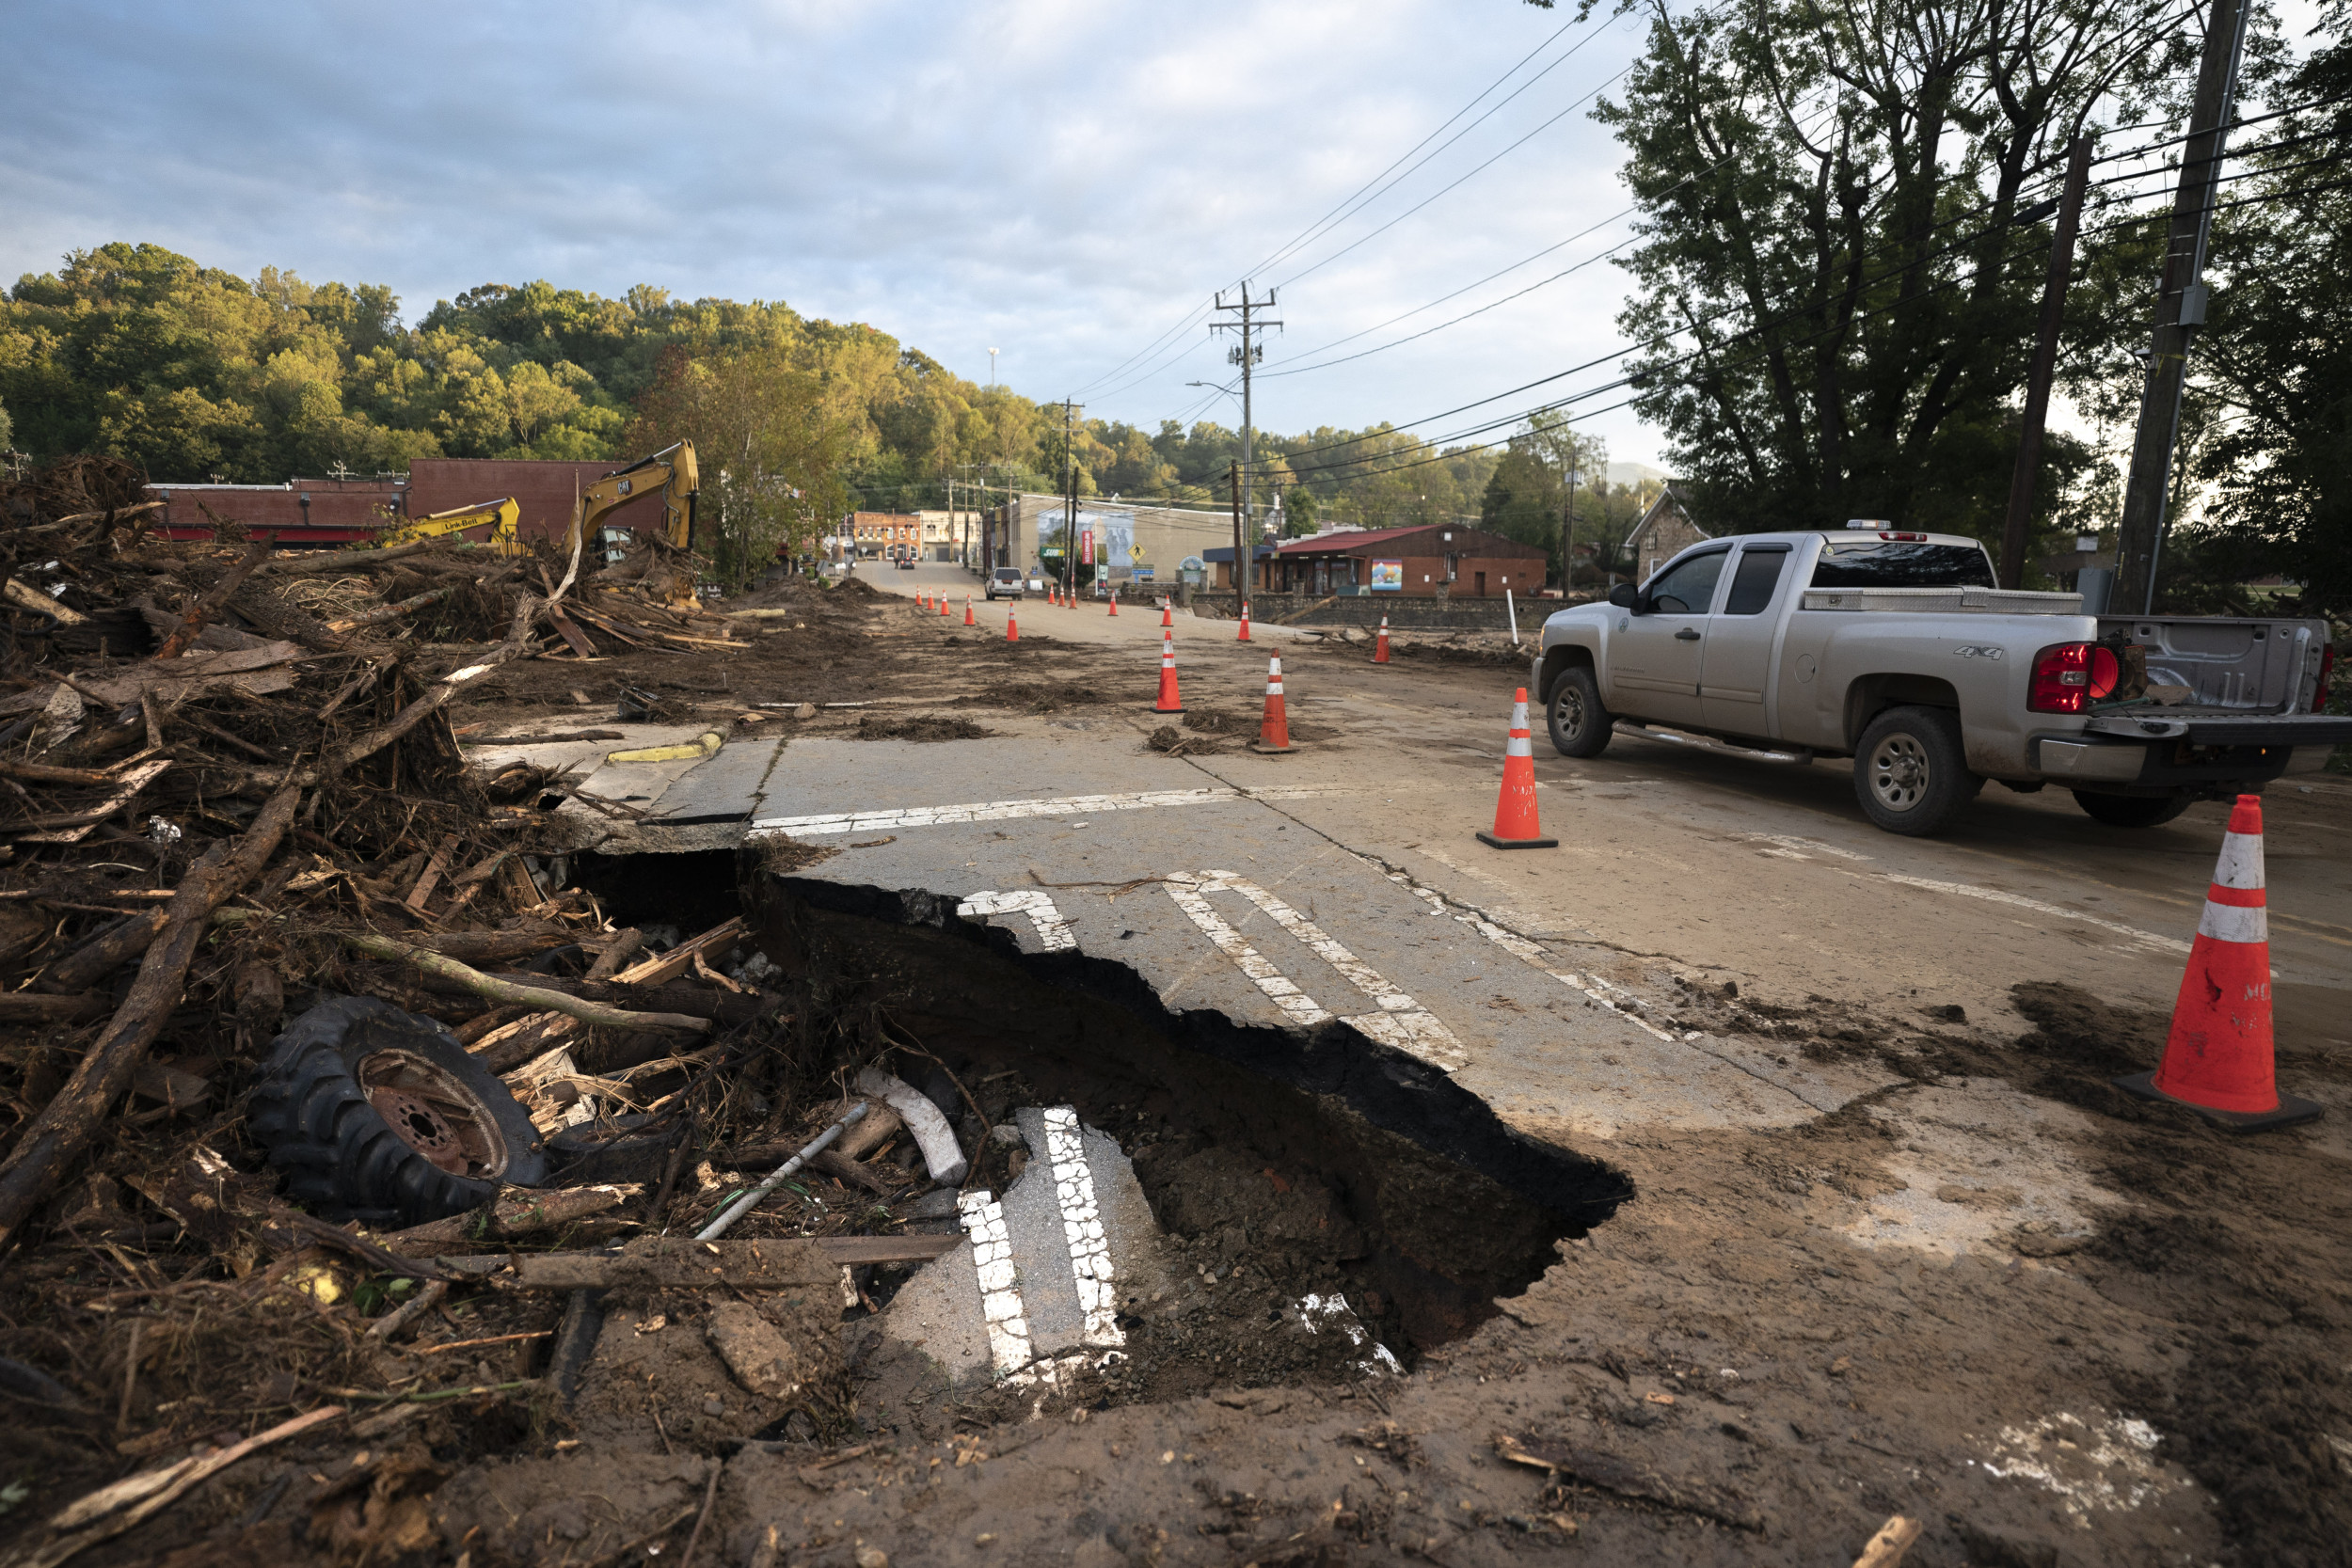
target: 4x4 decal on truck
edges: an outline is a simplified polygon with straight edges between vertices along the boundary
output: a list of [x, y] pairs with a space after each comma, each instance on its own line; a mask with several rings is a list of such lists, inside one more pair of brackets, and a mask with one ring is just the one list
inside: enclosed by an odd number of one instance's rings
[[2006, 651], [1999, 646], [1982, 645], [1962, 645], [1953, 650], [1955, 656], [1962, 657], [1983, 657], [1996, 662], [2005, 659]]

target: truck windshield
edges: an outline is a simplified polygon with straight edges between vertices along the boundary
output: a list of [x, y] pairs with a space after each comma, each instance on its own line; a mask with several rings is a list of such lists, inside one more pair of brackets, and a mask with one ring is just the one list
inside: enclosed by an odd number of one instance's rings
[[1857, 542], [1850, 544], [1840, 541], [1829, 544], [1817, 562], [1810, 580], [1813, 588], [1994, 587], [1995, 580], [1988, 558], [1979, 546], [1921, 543]]

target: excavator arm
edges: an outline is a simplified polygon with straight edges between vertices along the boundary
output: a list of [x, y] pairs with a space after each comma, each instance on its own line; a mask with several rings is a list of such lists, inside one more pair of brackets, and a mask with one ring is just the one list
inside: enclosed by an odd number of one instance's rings
[[692, 443], [682, 441], [602, 478], [580, 492], [565, 545], [566, 552], [581, 547], [586, 538], [612, 510], [646, 493], [648, 486], [658, 485], [663, 494], [663, 537], [678, 548], [691, 548], [698, 475]]
[[376, 544], [387, 546], [459, 534], [469, 529], [489, 525], [491, 530], [486, 539], [501, 555], [516, 555], [520, 548], [516, 533], [519, 507], [514, 497], [507, 498], [424, 515], [377, 536]]

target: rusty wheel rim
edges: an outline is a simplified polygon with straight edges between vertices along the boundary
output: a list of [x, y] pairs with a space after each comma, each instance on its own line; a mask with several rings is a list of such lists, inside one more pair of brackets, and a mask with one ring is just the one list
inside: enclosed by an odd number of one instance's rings
[[398, 1049], [373, 1053], [359, 1062], [358, 1076], [365, 1096], [398, 1138], [446, 1173], [469, 1179], [495, 1180], [503, 1175], [510, 1162], [507, 1140], [479, 1098], [453, 1074], [422, 1057]]

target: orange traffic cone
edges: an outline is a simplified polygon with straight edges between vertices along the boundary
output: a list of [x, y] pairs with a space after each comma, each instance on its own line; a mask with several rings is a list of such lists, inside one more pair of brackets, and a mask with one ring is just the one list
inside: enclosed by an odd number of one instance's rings
[[971, 598], [967, 593], [965, 606], [965, 615], [963, 624], [968, 626], [977, 625]]
[[1271, 657], [1260, 737], [1248, 744], [1250, 751], [1263, 753], [1285, 753], [1294, 751], [1288, 732], [1283, 686], [1279, 657]]
[[1107, 617], [1114, 618], [1118, 615], [1118, 601], [1116, 590], [1109, 594]]
[[1162, 713], [1182, 713], [1184, 709], [1180, 699], [1171, 629], [1164, 632], [1164, 644], [1157, 699], [1152, 711]]
[[1384, 613], [1378, 628], [1375, 653], [1372, 661], [1377, 663], [1391, 662], [1390, 632], [1388, 619]]
[[943, 618], [947, 617], [950, 613], [947, 600], [944, 593], [937, 596], [938, 613]]
[[1018, 641], [1019, 637], [1017, 626], [1017, 617], [1014, 612], [1009, 610], [1006, 639], [1008, 641]]
[[918, 611], [928, 611], [929, 606], [927, 594], [918, 591], [917, 606]]
[[1502, 779], [1493, 832], [1481, 832], [1475, 836], [1491, 847], [1507, 849], [1557, 847], [1557, 839], [1541, 836], [1525, 688], [1517, 689]]
[[2185, 1104], [2217, 1125], [2247, 1131], [2286, 1126], [2318, 1118], [2323, 1107], [2312, 1101], [2280, 1094], [2276, 1085], [2260, 796], [2240, 794], [2233, 808], [2176, 1004], [2160, 1068], [2113, 1081], [2134, 1095]]
[[1164, 598], [1162, 602], [1163, 613], [1163, 628], [1172, 627], [1172, 601]]
[[1240, 602], [1240, 617], [1237, 641], [1251, 641], [1250, 632], [1248, 602], [1245, 599]]

